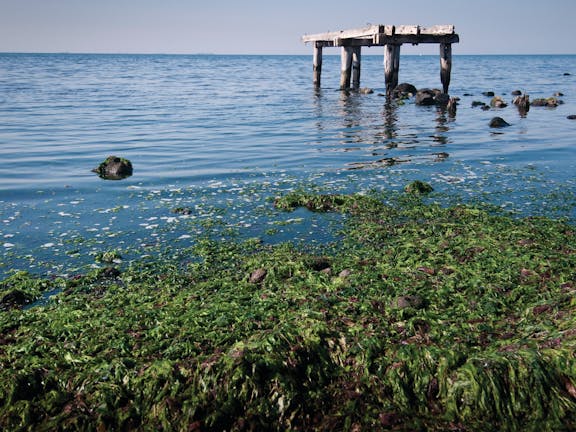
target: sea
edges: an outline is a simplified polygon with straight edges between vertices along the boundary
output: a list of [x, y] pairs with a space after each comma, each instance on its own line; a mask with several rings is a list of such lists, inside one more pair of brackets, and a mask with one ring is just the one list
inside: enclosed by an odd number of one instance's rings
[[[383, 56], [363, 55], [360, 85], [373, 93], [339, 91], [340, 56], [324, 55], [321, 89], [315, 89], [312, 82], [312, 56], [185, 55], [23, 54], [0, 54], [0, 279], [21, 270], [44, 276], [69, 276], [110, 264], [101, 260], [106, 252], [120, 266], [144, 259], [169, 256], [190, 248], [209, 235], [223, 240], [252, 238], [271, 243], [289, 241], [312, 245], [334, 240], [332, 232], [338, 221], [336, 216], [313, 214], [302, 209], [288, 214], [274, 209], [274, 199], [294, 190], [327, 193], [400, 192], [413, 179], [428, 182], [435, 190], [427, 199], [441, 204], [484, 203], [519, 217], [544, 216], [575, 222], [576, 121], [567, 117], [576, 114], [576, 55], [454, 55], [449, 93], [459, 100], [455, 114], [435, 106], [416, 106], [414, 99], [390, 100], [385, 95]], [[404, 55], [400, 61], [399, 80], [421, 88], [441, 88], [439, 57], [431, 55]], [[91, 171], [110, 154], [131, 160], [134, 174], [122, 180], [106, 180]], [[532, 107], [522, 114], [512, 102], [514, 90], [529, 95], [530, 99], [556, 97], [561, 102], [555, 107]], [[506, 107], [490, 109], [491, 91], [507, 103]], [[488, 126], [491, 118], [502, 117], [510, 126], [496, 129]]]

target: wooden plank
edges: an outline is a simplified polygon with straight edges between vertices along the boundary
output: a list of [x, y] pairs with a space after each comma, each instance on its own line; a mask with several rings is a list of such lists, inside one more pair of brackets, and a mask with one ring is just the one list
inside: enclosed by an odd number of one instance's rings
[[307, 42], [324, 41], [333, 41], [336, 39], [368, 38], [370, 38], [375, 34], [383, 32], [384, 30], [380, 31], [383, 26], [379, 25], [369, 25], [364, 27], [354, 29], [337, 31], [335, 32], [329, 32], [307, 35], [302, 36], [302, 41], [306, 43]]
[[400, 26], [396, 26], [395, 30], [395, 34], [398, 35], [418, 35], [420, 31], [420, 27], [417, 25], [402, 25]]
[[[304, 43], [321, 41], [325, 43], [325, 46], [360, 46], [383, 45], [387, 43], [455, 43], [459, 41], [455, 29], [455, 25], [437, 25], [429, 27], [421, 27], [417, 25], [403, 25], [399, 26], [389, 25], [369, 25], [364, 27], [355, 29], [321, 33], [301, 36]], [[387, 39], [395, 36], [397, 39]], [[445, 37], [447, 39], [439, 39]]]
[[420, 34], [443, 35], [449, 35], [454, 34], [455, 30], [455, 26], [453, 25], [434, 25], [436, 26], [428, 27], [421, 27], [420, 32]]
[[445, 35], [425, 34], [420, 34], [416, 35], [410, 34], [395, 34], [391, 36], [388, 36], [384, 34], [380, 34], [372, 40], [370, 45], [402, 44], [407, 43], [413, 44], [432, 43], [459, 43], [459, 36], [456, 34]]

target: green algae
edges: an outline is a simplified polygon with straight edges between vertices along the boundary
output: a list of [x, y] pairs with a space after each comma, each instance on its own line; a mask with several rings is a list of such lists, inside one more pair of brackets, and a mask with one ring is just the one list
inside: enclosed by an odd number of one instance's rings
[[[275, 207], [289, 212], [301, 206], [315, 212], [343, 213], [346, 225], [333, 243], [309, 249], [288, 242], [272, 246], [257, 239], [220, 241], [209, 236], [174, 254], [174, 259], [141, 260], [112, 271], [97, 270], [65, 281], [62, 291], [46, 304], [25, 310], [13, 309], [0, 312], [0, 427], [7, 430], [67, 429], [86, 430], [521, 430], [568, 430], [576, 427], [576, 314], [576, 240], [573, 226], [541, 217], [517, 218], [473, 206], [424, 204], [419, 195], [319, 195], [298, 191], [276, 198]], [[34, 278], [39, 286], [48, 282]]]

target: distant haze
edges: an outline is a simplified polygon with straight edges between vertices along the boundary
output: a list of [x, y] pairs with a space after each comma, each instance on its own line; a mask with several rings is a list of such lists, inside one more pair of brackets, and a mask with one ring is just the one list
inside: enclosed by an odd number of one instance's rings
[[[300, 42], [301, 35], [359, 27], [369, 24], [418, 24], [426, 26], [438, 24], [454, 24], [461, 40], [454, 48], [454, 54], [541, 54], [556, 53], [575, 54], [574, 20], [576, 16], [576, 1], [572, 0], [458, 0], [416, 0], [410, 1], [370, 0], [358, 2], [294, 0], [283, 2], [264, 0], [227, 0], [213, 1], [179, 0], [0, 0], [0, 52], [165, 53], [266, 54], [309, 54], [312, 48]], [[426, 54], [438, 52], [436, 46], [405, 46], [402, 53]], [[381, 48], [366, 49], [365, 54], [380, 54]], [[337, 54], [338, 50], [327, 50], [327, 54]]]

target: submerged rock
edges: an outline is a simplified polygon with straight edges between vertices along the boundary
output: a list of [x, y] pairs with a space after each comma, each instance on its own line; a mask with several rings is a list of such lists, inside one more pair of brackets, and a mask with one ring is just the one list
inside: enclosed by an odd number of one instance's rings
[[567, 119], [572, 120], [576, 120], [576, 115], [569, 115], [568, 114]]
[[98, 174], [101, 178], [111, 180], [118, 180], [126, 178], [132, 175], [133, 171], [132, 165], [130, 161], [126, 159], [115, 156], [108, 156], [98, 167], [93, 169], [92, 171]]
[[510, 126], [510, 124], [506, 122], [503, 118], [499, 117], [495, 117], [490, 120], [489, 125], [492, 128], [500, 128]]

